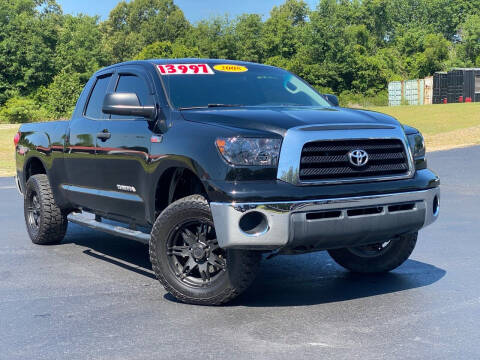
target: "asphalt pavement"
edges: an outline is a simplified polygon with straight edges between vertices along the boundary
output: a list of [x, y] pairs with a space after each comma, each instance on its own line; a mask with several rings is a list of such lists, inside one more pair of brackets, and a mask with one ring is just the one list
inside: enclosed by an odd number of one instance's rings
[[146, 246], [70, 224], [65, 241], [57, 246], [35, 246], [30, 242], [24, 224], [22, 199], [15, 189], [11, 178], [0, 178], [0, 359], [176, 359], [476, 359], [480, 357], [480, 146], [428, 154], [429, 166], [442, 177], [441, 219], [420, 233], [418, 244], [410, 260], [392, 273], [380, 276], [352, 275], [338, 266], [324, 252], [298, 256], [281, 256], [263, 262], [260, 274], [251, 288], [232, 303], [223, 307], [202, 307], [178, 303], [164, 291], [152, 273]]

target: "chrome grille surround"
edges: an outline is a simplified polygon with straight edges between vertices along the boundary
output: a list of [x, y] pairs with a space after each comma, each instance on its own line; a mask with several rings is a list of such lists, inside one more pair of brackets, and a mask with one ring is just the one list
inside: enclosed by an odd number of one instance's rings
[[[282, 145], [279, 161], [277, 176], [278, 179], [295, 185], [314, 185], [344, 183], [367, 182], [405, 179], [413, 177], [415, 171], [413, 157], [405, 134], [401, 126], [389, 125], [361, 124], [339, 124], [337, 125], [326, 125], [302, 126], [289, 129], [285, 135]], [[373, 141], [379, 139], [399, 140], [402, 144], [407, 158], [407, 163], [408, 169], [401, 174], [373, 176], [365, 176], [342, 178], [341, 172], [337, 178], [317, 180], [308, 180], [300, 178], [301, 161], [303, 148], [308, 143], [335, 141]]]
[[[347, 178], [370, 177], [404, 175], [408, 172], [408, 161], [404, 145], [399, 139], [366, 139], [364, 140], [338, 140], [316, 141], [305, 144], [302, 151], [299, 176], [301, 181], [316, 180], [316, 181]], [[351, 158], [353, 153], [357, 154], [360, 153], [364, 157], [359, 160], [366, 161], [358, 166]]]

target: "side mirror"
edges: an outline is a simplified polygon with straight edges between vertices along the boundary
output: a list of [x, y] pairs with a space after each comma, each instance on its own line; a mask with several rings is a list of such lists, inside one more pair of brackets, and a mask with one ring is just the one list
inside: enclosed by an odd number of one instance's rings
[[138, 117], [142, 117], [146, 118], [150, 120], [155, 120], [157, 115], [157, 111], [155, 106], [141, 106], [138, 97], [135, 93], [109, 93], [105, 96], [103, 104], [102, 111], [104, 114], [120, 115]]
[[337, 96], [330, 94], [324, 94], [325, 98], [334, 106], [338, 107], [339, 105], [339, 101]]

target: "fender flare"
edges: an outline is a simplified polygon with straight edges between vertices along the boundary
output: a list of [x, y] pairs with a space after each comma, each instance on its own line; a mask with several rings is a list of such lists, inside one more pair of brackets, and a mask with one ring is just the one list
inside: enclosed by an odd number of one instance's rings
[[[153, 223], [155, 220], [155, 201], [157, 186], [165, 173], [172, 168], [188, 170], [195, 174], [200, 181], [207, 195], [209, 192], [209, 186], [206, 180], [210, 178], [203, 167], [196, 161], [188, 157], [175, 155], [167, 158], [163, 158], [161, 163], [158, 166], [150, 178], [150, 182], [147, 186], [148, 192], [146, 202], [148, 203], [146, 211], [147, 218]], [[169, 188], [164, 190], [169, 192], [169, 199], [174, 195], [170, 193], [174, 190]], [[177, 176], [178, 172], [174, 172], [173, 176]]]

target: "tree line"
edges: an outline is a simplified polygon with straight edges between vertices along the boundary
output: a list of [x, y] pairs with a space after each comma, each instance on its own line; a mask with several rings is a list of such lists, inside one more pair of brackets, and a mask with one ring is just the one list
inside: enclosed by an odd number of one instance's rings
[[272, 9], [268, 17], [247, 13], [233, 18], [226, 16], [208, 18], [193, 24], [186, 19], [181, 9], [171, 0], [136, 0], [119, 2], [104, 22], [94, 16], [64, 14], [55, 0], [1, 0], [0, 5], [0, 122], [20, 122], [69, 117], [83, 87], [93, 72], [109, 64], [136, 59], [191, 57], [218, 58], [252, 61], [283, 67], [302, 77], [322, 92], [339, 94], [343, 103], [368, 100], [373, 104], [380, 105], [386, 102], [386, 88], [388, 81], [429, 76], [435, 72], [453, 67], [480, 67], [480, 0], [320, 0], [313, 10], [302, 0], [288, 0]]

